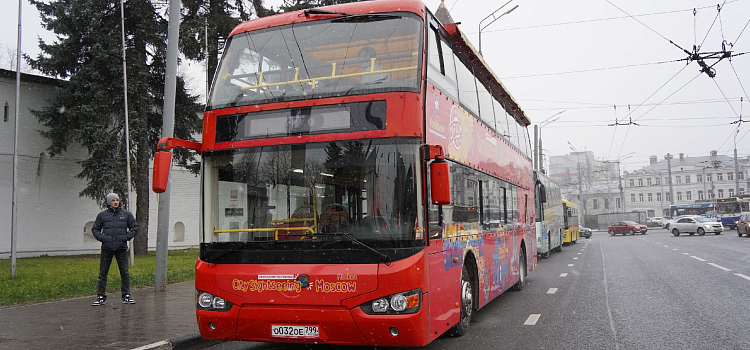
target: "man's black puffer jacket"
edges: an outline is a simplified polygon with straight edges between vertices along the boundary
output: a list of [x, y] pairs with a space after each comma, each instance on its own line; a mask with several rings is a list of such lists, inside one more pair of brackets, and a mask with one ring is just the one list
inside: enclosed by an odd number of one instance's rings
[[115, 209], [109, 208], [99, 213], [92, 228], [92, 233], [96, 239], [102, 242], [102, 249], [109, 250], [123, 250], [127, 249], [127, 242], [137, 234], [138, 230], [138, 226], [132, 213], [119, 207]]

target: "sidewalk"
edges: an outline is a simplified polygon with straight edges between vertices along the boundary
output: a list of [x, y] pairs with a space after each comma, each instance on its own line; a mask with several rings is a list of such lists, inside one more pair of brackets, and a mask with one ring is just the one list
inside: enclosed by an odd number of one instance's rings
[[162, 349], [183, 348], [195, 341], [204, 341], [199, 337], [195, 314], [195, 297], [194, 280], [167, 285], [166, 292], [155, 292], [153, 288], [134, 289], [131, 293], [136, 302], [135, 306], [122, 304], [119, 292], [109, 293], [106, 306], [91, 306], [94, 296], [0, 309], [0, 349], [132, 349], [142, 347], [150, 349]]

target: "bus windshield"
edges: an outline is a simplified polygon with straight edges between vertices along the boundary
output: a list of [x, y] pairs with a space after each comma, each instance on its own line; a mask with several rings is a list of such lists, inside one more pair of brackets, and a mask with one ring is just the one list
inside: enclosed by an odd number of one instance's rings
[[[400, 138], [348, 141], [259, 147], [239, 150], [213, 152], [204, 158], [204, 198], [211, 211], [213, 232], [205, 232], [202, 243], [212, 245], [210, 250], [234, 249], [238, 242], [243, 243], [243, 250], [295, 250], [360, 249], [358, 243], [364, 242], [373, 249], [409, 247], [416, 245], [415, 227], [417, 212], [418, 140]], [[352, 242], [351, 237], [361, 242]]]
[[423, 26], [421, 18], [411, 13], [396, 13], [391, 15], [365, 16], [348, 16], [286, 25], [233, 35], [228, 42], [211, 90], [207, 110], [229, 107], [326, 97], [354, 95], [366, 93], [398, 91], [419, 92]]

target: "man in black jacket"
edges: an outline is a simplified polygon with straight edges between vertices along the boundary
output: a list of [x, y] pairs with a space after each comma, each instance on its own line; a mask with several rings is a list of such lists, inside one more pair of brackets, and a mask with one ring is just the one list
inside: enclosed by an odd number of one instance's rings
[[100, 270], [98, 278], [97, 297], [92, 306], [104, 305], [106, 301], [106, 292], [107, 278], [113, 255], [115, 257], [120, 271], [122, 300], [124, 304], [136, 304], [130, 295], [130, 282], [128, 270], [128, 247], [127, 242], [133, 238], [138, 232], [138, 226], [132, 213], [120, 207], [120, 201], [118, 195], [110, 192], [106, 197], [108, 208], [98, 214], [92, 228], [92, 235], [102, 243], [101, 249]]

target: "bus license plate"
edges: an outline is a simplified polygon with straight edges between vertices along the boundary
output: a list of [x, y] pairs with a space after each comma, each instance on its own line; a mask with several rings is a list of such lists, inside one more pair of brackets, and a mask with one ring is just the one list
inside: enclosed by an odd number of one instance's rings
[[318, 326], [303, 326], [281, 325], [272, 325], [272, 337], [297, 338], [318, 338], [319, 336]]

